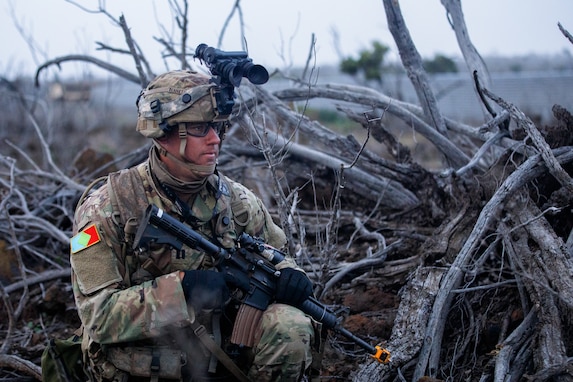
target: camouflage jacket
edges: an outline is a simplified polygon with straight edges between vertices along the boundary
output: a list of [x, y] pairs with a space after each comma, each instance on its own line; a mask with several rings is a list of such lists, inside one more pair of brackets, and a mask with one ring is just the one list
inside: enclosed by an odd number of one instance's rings
[[[187, 326], [194, 318], [194, 312], [187, 306], [178, 272], [182, 270], [211, 268], [214, 262], [204, 254], [186, 246], [181, 253], [166, 246], [160, 246], [142, 254], [135, 254], [126, 243], [149, 203], [153, 203], [171, 215], [180, 217], [181, 213], [172, 201], [166, 197], [149, 172], [149, 162], [144, 162], [136, 167], [111, 174], [107, 182], [80, 202], [75, 212], [74, 235], [71, 241], [72, 284], [79, 315], [90, 343], [110, 344], [157, 338], [164, 330]], [[275, 224], [260, 200], [246, 187], [221, 175], [212, 175], [189, 207], [196, 223], [194, 229], [218, 240], [225, 247], [231, 247], [239, 229], [254, 236], [260, 237], [275, 248], [282, 248], [286, 242], [284, 232]], [[128, 200], [133, 205], [141, 204], [139, 208], [131, 207], [132, 217], [118, 216], [117, 205]], [[238, 208], [230, 208], [233, 201], [240, 207], [238, 217], [232, 214]], [[290, 260], [276, 267], [297, 266]], [[112, 177], [116, 180], [114, 187], [110, 187]], [[143, 190], [144, 195], [137, 195], [138, 190]]]

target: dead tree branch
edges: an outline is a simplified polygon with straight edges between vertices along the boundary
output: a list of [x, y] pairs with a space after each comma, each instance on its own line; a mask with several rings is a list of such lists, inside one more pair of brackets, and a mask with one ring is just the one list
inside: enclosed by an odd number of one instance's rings
[[6, 367], [22, 372], [26, 375], [30, 375], [31, 376], [39, 381], [42, 381], [41, 367], [36, 365], [32, 362], [21, 358], [15, 355], [10, 355], [0, 354], [0, 367]]
[[[426, 331], [428, 339], [422, 347], [414, 375], [414, 380], [419, 380], [428, 370], [433, 377], [438, 369], [440, 349], [442, 343], [443, 333], [447, 315], [450, 307], [452, 298], [451, 291], [458, 287], [467, 265], [488, 228], [498, 216], [497, 211], [509, 195], [513, 194], [526, 184], [542, 173], [544, 166], [541, 155], [537, 155], [528, 159], [511, 174], [500, 186], [493, 196], [483, 208], [475, 225], [464, 246], [445, 275], [435, 301], [431, 316], [429, 318]], [[564, 147], [558, 150], [558, 160], [564, 163], [570, 162], [573, 158], [573, 152], [568, 152]]]
[[[390, 0], [383, 0], [384, 6], [389, 28], [397, 45], [403, 65], [408, 75], [414, 86], [424, 113], [434, 129], [443, 135], [447, 135], [447, 131], [444, 119], [439, 109], [437, 100], [429, 84], [429, 80], [425, 71], [422, 65], [422, 60], [412, 40], [409, 32], [401, 13], [399, 2]], [[460, 163], [454, 162], [453, 165], [459, 165]]]
[[75, 62], [80, 61], [91, 63], [105, 70], [129, 81], [135, 83], [140, 83], [140, 77], [125, 70], [94, 57], [83, 55], [66, 55], [48, 61], [39, 66], [36, 71], [35, 80], [35, 84], [38, 88], [40, 82], [39, 80], [39, 76], [42, 71], [53, 65], [57, 65], [59, 69], [61, 69], [60, 64], [66, 62]]

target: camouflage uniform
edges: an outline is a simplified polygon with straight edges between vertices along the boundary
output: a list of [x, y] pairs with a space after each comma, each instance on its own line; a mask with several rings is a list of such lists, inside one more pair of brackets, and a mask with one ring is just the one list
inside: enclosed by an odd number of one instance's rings
[[[72, 283], [77, 307], [83, 326], [83, 348], [91, 379], [100, 381], [181, 380], [187, 381], [204, 380], [206, 369], [213, 370], [210, 355], [191, 331], [199, 323], [215, 335], [220, 331], [224, 346], [237, 309], [233, 299], [223, 312], [197, 311], [187, 304], [179, 274], [180, 270], [214, 270], [214, 258], [186, 246], [179, 252], [166, 245], [156, 245], [143, 252], [132, 251], [133, 236], [147, 206], [153, 204], [182, 221], [184, 212], [166, 192], [158, 178], [160, 173], [159, 155], [161, 148], [156, 141], [148, 160], [138, 166], [111, 174], [106, 182], [80, 202], [75, 213], [74, 236], [71, 240]], [[227, 248], [232, 248], [239, 233], [245, 232], [281, 249], [286, 243], [284, 232], [275, 224], [260, 200], [244, 186], [218, 173], [207, 169], [207, 178], [184, 203], [188, 206], [191, 217], [185, 220], [196, 230]], [[298, 381], [311, 364], [311, 344], [314, 340], [313, 326], [310, 318], [294, 307], [282, 304], [271, 304], [254, 326], [255, 340], [253, 348], [243, 349], [227, 346], [236, 362], [253, 381]], [[165, 122], [174, 123], [181, 138], [180, 154], [185, 152], [185, 122], [227, 121], [228, 116], [218, 114], [215, 98], [216, 86], [194, 72], [176, 71], [157, 77], [138, 98], [139, 116], [137, 130], [148, 138], [159, 139], [164, 135]], [[276, 268], [297, 267], [292, 259], [287, 259]], [[216, 372], [224, 368], [220, 364]]]

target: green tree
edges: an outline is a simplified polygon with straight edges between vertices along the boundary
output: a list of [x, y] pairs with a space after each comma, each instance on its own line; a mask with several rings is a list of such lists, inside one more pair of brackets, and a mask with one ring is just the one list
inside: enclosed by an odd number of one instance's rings
[[382, 83], [382, 77], [384, 58], [389, 49], [389, 47], [379, 42], [375, 41], [372, 44], [372, 50], [367, 50], [365, 49], [359, 52], [359, 57], [356, 59], [352, 57], [348, 57], [342, 60], [340, 64], [340, 70], [345, 73], [355, 76], [361, 73], [366, 80], [374, 80]]
[[441, 54], [436, 54], [433, 59], [429, 60], [423, 60], [423, 65], [425, 70], [429, 73], [455, 73], [458, 71], [457, 66], [454, 61], [450, 58]]

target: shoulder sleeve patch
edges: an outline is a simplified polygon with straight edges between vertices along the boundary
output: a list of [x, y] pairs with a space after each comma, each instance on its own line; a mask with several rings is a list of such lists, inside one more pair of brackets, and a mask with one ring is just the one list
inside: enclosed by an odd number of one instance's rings
[[70, 251], [72, 255], [91, 246], [101, 241], [101, 237], [99, 233], [95, 224], [91, 224], [71, 238], [70, 243]]
[[73, 270], [76, 275], [79, 289], [84, 295], [89, 295], [115, 283], [121, 282], [123, 280], [118, 270], [116, 260], [112, 251], [102, 240], [98, 244], [92, 245], [78, 253], [70, 257], [70, 262]]

